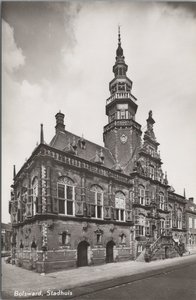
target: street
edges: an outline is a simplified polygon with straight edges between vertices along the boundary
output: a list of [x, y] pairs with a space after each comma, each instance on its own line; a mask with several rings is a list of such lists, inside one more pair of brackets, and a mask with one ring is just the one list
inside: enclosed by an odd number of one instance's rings
[[33, 271], [26, 270], [6, 263], [2, 259], [2, 285], [3, 295], [2, 299], [17, 299], [21, 298], [32, 299], [68, 299], [72, 298], [78, 300], [94, 300], [123, 299], [160, 300], [164, 299], [167, 300], [196, 300], [196, 254], [187, 256], [164, 260], [156, 261], [149, 263], [132, 261], [120, 262], [88, 267], [89, 266], [72, 269], [69, 269], [46, 274], [43, 276]]
[[129, 299], [138, 300], [196, 300], [196, 265], [195, 264], [191, 265], [188, 265], [173, 271], [172, 270], [164, 273], [164, 269], [161, 275], [156, 275], [145, 279], [141, 279], [137, 281], [133, 281], [129, 283], [115, 286], [110, 288], [83, 296], [76, 297], [75, 300], [85, 300], [89, 299], [98, 300], [125, 300]]

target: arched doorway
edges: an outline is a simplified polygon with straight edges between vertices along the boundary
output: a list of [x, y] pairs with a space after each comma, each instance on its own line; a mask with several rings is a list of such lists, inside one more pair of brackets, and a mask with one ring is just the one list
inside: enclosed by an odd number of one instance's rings
[[106, 263], [110, 263], [114, 261], [114, 257], [113, 248], [115, 244], [113, 241], [109, 241], [106, 246]]
[[89, 244], [85, 241], [83, 241], [78, 244], [77, 253], [77, 266], [79, 267], [83, 266], [87, 266], [88, 264], [88, 248]]

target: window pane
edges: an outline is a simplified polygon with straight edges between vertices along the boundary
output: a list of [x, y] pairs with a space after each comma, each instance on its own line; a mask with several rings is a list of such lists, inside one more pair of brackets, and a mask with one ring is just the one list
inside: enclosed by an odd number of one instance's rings
[[123, 221], [124, 221], [124, 210], [120, 210], [120, 220]]
[[102, 204], [102, 193], [97, 193], [97, 204], [100, 205]]
[[73, 201], [67, 201], [67, 214], [69, 215], [73, 215]]
[[73, 200], [73, 187], [71, 186], [67, 186], [67, 199], [72, 200]]
[[59, 213], [60, 213], [64, 214], [65, 212], [64, 200], [59, 200]]
[[64, 185], [60, 184], [58, 184], [58, 197], [61, 198], [65, 198], [65, 190]]
[[96, 217], [95, 212], [95, 205], [91, 205], [91, 217]]
[[116, 219], [119, 220], [119, 209], [116, 209]]
[[97, 206], [97, 218], [102, 218], [102, 207], [101, 206]]

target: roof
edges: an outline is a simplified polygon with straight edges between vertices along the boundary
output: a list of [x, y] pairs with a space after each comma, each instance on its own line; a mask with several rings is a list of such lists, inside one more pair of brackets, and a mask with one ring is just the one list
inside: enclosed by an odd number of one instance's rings
[[[72, 133], [65, 130], [66, 131], [61, 131], [57, 132], [51, 141], [49, 145], [50, 146], [56, 149], [67, 152], [75, 150], [73, 148], [74, 144], [75, 145], [77, 146], [76, 151], [76, 155], [79, 157], [84, 159], [88, 161], [95, 162], [102, 164], [106, 167], [112, 169], [114, 169], [116, 162], [116, 161], [109, 149], [89, 141]], [[102, 156], [103, 160], [100, 160]], [[104, 161], [104, 163], [101, 162]]]

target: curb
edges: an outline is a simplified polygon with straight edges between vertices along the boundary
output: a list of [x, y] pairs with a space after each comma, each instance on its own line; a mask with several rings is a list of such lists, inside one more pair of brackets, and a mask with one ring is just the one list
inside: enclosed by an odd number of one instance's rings
[[[43, 296], [27, 297], [20, 297], [20, 299], [36, 299], [36, 300], [40, 299], [44, 300], [45, 299], [51, 300], [56, 299], [60, 300], [63, 299], [73, 299], [81, 296], [90, 295], [99, 291], [107, 289], [113, 288], [133, 282], [138, 281], [163, 274], [187, 267], [191, 264], [196, 264], [196, 260], [191, 262], [188, 260], [186, 261], [179, 261], [174, 264], [167, 266], [161, 265], [152, 270], [143, 270], [139, 273], [128, 275], [123, 275], [119, 277], [111, 279], [105, 279], [97, 281], [90, 283], [84, 283], [83, 285], [64, 289], [66, 288], [50, 289], [54, 292], [63, 291], [72, 291], [72, 295], [62, 296], [48, 296], [46, 290], [43, 290]], [[13, 292], [9, 291], [1, 293], [1, 299], [18, 299], [18, 297], [13, 298]], [[193, 256], [192, 254], [188, 257]]]

